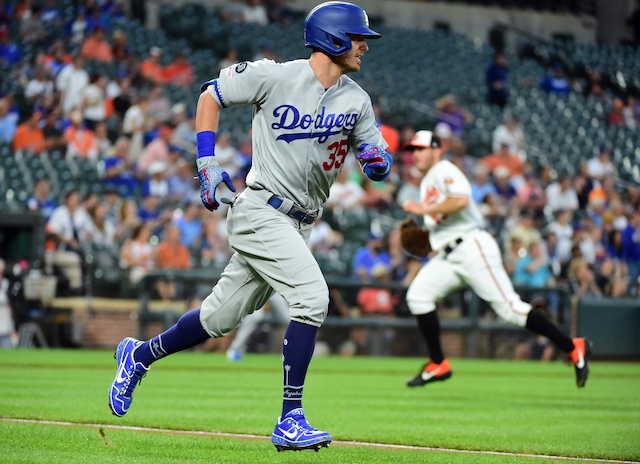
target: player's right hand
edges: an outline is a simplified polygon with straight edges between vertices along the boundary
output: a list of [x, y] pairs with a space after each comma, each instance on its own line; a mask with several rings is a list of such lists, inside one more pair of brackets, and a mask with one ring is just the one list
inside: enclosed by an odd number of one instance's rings
[[210, 211], [218, 210], [219, 204], [215, 197], [216, 191], [218, 186], [223, 183], [234, 193], [236, 190], [227, 172], [221, 168], [213, 156], [198, 158], [196, 162], [198, 169], [198, 178], [200, 185], [200, 194], [203, 205]]

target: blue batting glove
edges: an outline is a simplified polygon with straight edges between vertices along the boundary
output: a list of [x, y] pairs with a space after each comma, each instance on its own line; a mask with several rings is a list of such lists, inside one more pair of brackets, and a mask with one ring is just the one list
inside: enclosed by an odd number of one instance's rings
[[219, 207], [219, 203], [215, 197], [216, 191], [218, 186], [223, 182], [232, 192], [236, 192], [228, 173], [221, 168], [213, 156], [207, 156], [196, 159], [198, 171], [198, 179], [200, 184], [201, 198], [203, 205], [210, 211], [214, 211]]
[[361, 147], [363, 149], [355, 156], [360, 161], [365, 163], [362, 168], [365, 175], [370, 179], [374, 181], [381, 181], [387, 178], [390, 172], [392, 163], [392, 158], [390, 154], [375, 145], [368, 144]]

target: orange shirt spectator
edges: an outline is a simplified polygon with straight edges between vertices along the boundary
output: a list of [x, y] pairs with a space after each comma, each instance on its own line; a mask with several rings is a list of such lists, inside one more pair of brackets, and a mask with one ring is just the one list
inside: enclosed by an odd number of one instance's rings
[[393, 154], [398, 153], [400, 149], [400, 135], [399, 131], [391, 126], [384, 124], [380, 124], [380, 128], [382, 135], [384, 139], [388, 144], [387, 151]]
[[68, 145], [68, 154], [74, 156], [80, 156], [91, 159], [96, 159], [98, 154], [98, 149], [95, 137], [92, 131], [82, 127], [82, 115], [79, 110], [75, 110], [70, 114], [70, 119], [72, 123], [63, 133]]
[[28, 120], [18, 126], [14, 135], [13, 146], [14, 150], [22, 150], [29, 151], [36, 154], [40, 154], [45, 149], [45, 139], [43, 131], [39, 127], [38, 122], [42, 115], [38, 112], [34, 112]]
[[193, 76], [192, 67], [186, 59], [183, 54], [179, 53], [175, 57], [174, 61], [164, 68], [164, 72], [163, 79], [165, 83], [183, 86], [189, 86], [193, 81]]
[[511, 152], [508, 144], [502, 144], [502, 145], [499, 151], [486, 156], [481, 159], [480, 163], [488, 168], [493, 173], [497, 167], [503, 166], [509, 169], [510, 175], [514, 177], [523, 175], [523, 162], [518, 155]]
[[156, 265], [158, 268], [181, 269], [189, 269], [191, 266], [191, 260], [190, 253], [187, 247], [180, 242], [180, 229], [174, 224], [170, 224], [165, 227], [165, 239], [160, 242], [156, 250]]
[[151, 48], [149, 56], [140, 64], [140, 71], [144, 78], [153, 83], [162, 83], [164, 80], [164, 70], [159, 60], [162, 53], [160, 48], [155, 46]]
[[85, 59], [109, 62], [113, 59], [111, 47], [109, 43], [104, 40], [104, 30], [100, 27], [96, 27], [91, 36], [86, 39], [81, 49], [81, 54]]

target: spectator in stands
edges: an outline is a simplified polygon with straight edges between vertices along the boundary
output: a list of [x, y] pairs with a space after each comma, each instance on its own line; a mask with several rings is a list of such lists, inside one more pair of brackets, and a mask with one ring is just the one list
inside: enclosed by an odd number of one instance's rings
[[555, 94], [559, 96], [565, 96], [569, 94], [571, 90], [570, 82], [566, 76], [564, 66], [559, 63], [552, 64], [552, 74], [544, 77], [539, 86], [545, 91], [551, 94]]
[[128, 155], [129, 151], [129, 139], [121, 135], [116, 141], [112, 155], [104, 159], [104, 184], [106, 188], [111, 188], [116, 189], [124, 198], [131, 198], [137, 193], [140, 181], [142, 177], [138, 170], [136, 163], [131, 160]]
[[136, 284], [153, 268], [153, 264], [155, 253], [154, 247], [150, 242], [151, 231], [152, 229], [150, 225], [143, 222], [133, 227], [131, 237], [125, 241], [120, 250], [120, 267], [128, 272], [129, 276], [129, 280], [131, 284]]
[[[189, 249], [182, 244], [180, 238], [180, 230], [175, 224], [169, 223], [164, 227], [164, 239], [160, 241], [155, 251], [155, 268], [161, 269], [180, 270], [186, 270], [192, 268], [192, 261]], [[176, 281], [172, 279], [159, 279], [156, 283], [156, 288], [161, 299], [168, 300], [176, 299], [177, 294], [177, 288]]]
[[287, 4], [288, 0], [270, 0], [267, 5], [267, 11], [270, 22], [278, 25], [282, 27], [286, 27], [290, 25], [293, 20], [293, 12]]
[[542, 237], [538, 229], [534, 227], [534, 211], [528, 210], [522, 210], [519, 215], [519, 221], [509, 230], [508, 234], [509, 240], [516, 238], [520, 242], [521, 246], [528, 250], [532, 243], [541, 242]]
[[113, 146], [109, 137], [106, 122], [103, 121], [96, 124], [94, 133], [98, 155], [98, 159], [103, 160], [111, 155]]
[[488, 67], [486, 71], [487, 101], [490, 105], [495, 105], [503, 109], [506, 105], [508, 101], [508, 88], [507, 84], [508, 72], [508, 68], [506, 65], [506, 57], [505, 53], [501, 51], [494, 52], [493, 61]]
[[345, 166], [339, 173], [335, 183], [331, 186], [328, 199], [325, 206], [332, 210], [337, 209], [345, 211], [363, 211], [364, 199], [364, 191], [361, 186], [350, 177], [350, 170]]
[[85, 59], [110, 63], [113, 59], [111, 44], [105, 39], [105, 29], [101, 26], [96, 26], [91, 32], [88, 38], [84, 42], [81, 49], [81, 54]]
[[436, 123], [434, 130], [436, 135], [438, 136], [443, 156], [447, 157], [451, 155], [451, 142], [453, 138], [453, 134], [451, 128], [448, 124], [443, 122]]
[[174, 58], [164, 69], [164, 81], [168, 84], [184, 87], [187, 87], [193, 83], [193, 71], [191, 66], [183, 52], [177, 52]]
[[106, 91], [107, 98], [112, 100], [114, 115], [119, 121], [121, 126], [127, 111], [132, 105], [132, 94], [131, 83], [128, 77], [121, 71], [119, 71], [117, 76], [108, 83]]
[[31, 43], [37, 46], [42, 46], [47, 36], [47, 33], [41, 20], [42, 6], [36, 4], [31, 7], [31, 14], [25, 14], [20, 21], [19, 32], [20, 39], [22, 43]]
[[533, 287], [545, 287], [553, 285], [553, 276], [549, 268], [549, 264], [547, 258], [543, 252], [540, 242], [532, 242], [529, 246], [527, 254], [523, 256], [517, 261], [513, 277], [513, 284]]
[[503, 123], [496, 128], [492, 134], [492, 148], [493, 152], [499, 152], [501, 147], [505, 144], [508, 145], [510, 152], [517, 154], [524, 150], [525, 144], [524, 134], [519, 124], [519, 120], [517, 116], [509, 112], [505, 117]]
[[9, 299], [9, 281], [4, 277], [5, 265], [5, 261], [0, 258], [0, 349], [7, 349], [12, 348], [18, 344], [18, 335], [12, 308]]
[[153, 121], [166, 123], [170, 124], [172, 116], [171, 108], [171, 104], [164, 92], [162, 85], [154, 85], [150, 91], [148, 97], [148, 102], [146, 111], [147, 117]]
[[[221, 130], [217, 133], [216, 144], [216, 157], [221, 167], [232, 177], [243, 167], [236, 164], [238, 160], [238, 149], [232, 144], [231, 133], [226, 130]], [[188, 127], [182, 127], [181, 132], [182, 134], [179, 146], [184, 147], [186, 140], [184, 140], [185, 135], [191, 130], [195, 131], [195, 118], [189, 118]], [[192, 135], [188, 135], [190, 141]]]
[[407, 169], [405, 177], [404, 175], [402, 184], [398, 190], [395, 201], [397, 205], [401, 207], [406, 201], [413, 200], [420, 203], [420, 185], [423, 175], [415, 166], [411, 166]]
[[218, 11], [221, 19], [225, 22], [240, 23], [244, 22], [244, 0], [229, 0], [221, 5]]
[[253, 61], [257, 61], [265, 59], [276, 61], [280, 61], [273, 44], [269, 40], [263, 39], [259, 41], [259, 51], [250, 59]]
[[537, 218], [541, 216], [546, 205], [546, 196], [544, 190], [540, 184], [538, 179], [534, 171], [531, 170], [524, 173], [524, 182], [522, 183], [516, 188], [519, 204], [532, 210]]
[[163, 82], [164, 74], [164, 70], [160, 61], [162, 54], [162, 49], [154, 45], [150, 50], [147, 57], [140, 65], [140, 71], [143, 77], [149, 82], [153, 84], [160, 84]]
[[18, 120], [15, 115], [9, 112], [9, 103], [6, 98], [0, 98], [0, 143], [10, 143], [13, 141], [17, 128], [17, 122]]
[[370, 233], [367, 238], [366, 245], [358, 249], [353, 257], [352, 266], [352, 273], [353, 277], [364, 283], [370, 283], [374, 278], [373, 273], [374, 267], [378, 264], [388, 267], [391, 267], [391, 257], [385, 247], [384, 237], [374, 233]]
[[247, 24], [254, 24], [260, 26], [267, 26], [269, 22], [267, 11], [262, 1], [263, 0], [246, 0], [246, 4], [243, 9], [243, 22]]
[[121, 243], [132, 236], [134, 228], [142, 222], [142, 221], [138, 214], [138, 209], [136, 201], [133, 199], [125, 199], [120, 206], [118, 217], [116, 224], [115, 240], [119, 243]]
[[489, 172], [494, 172], [497, 167], [503, 166], [509, 169], [512, 183], [516, 189], [522, 181], [523, 170], [524, 164], [521, 158], [515, 153], [510, 150], [509, 144], [503, 142], [498, 151], [485, 156], [480, 159], [480, 164], [486, 167]]
[[82, 287], [82, 244], [86, 237], [86, 233], [89, 223], [88, 213], [80, 205], [80, 195], [77, 189], [73, 188], [66, 191], [64, 197], [64, 203], [56, 208], [52, 213], [47, 225], [49, 231], [57, 244], [57, 248], [46, 253], [45, 257], [47, 272], [51, 274], [54, 266], [61, 268], [64, 275], [68, 280], [69, 289], [74, 293], [79, 293]]
[[143, 94], [138, 96], [136, 102], [128, 108], [124, 116], [122, 127], [123, 134], [129, 138], [129, 149], [128, 158], [134, 162], [138, 162], [142, 155], [144, 134], [147, 124], [147, 115], [146, 111], [148, 103], [147, 96]]
[[87, 129], [94, 131], [98, 123], [106, 121], [107, 116], [106, 111], [106, 93], [107, 77], [97, 72], [92, 72], [89, 76], [88, 85], [83, 88], [82, 111], [84, 120], [84, 124]]
[[180, 231], [181, 243], [186, 247], [190, 249], [196, 249], [201, 246], [198, 241], [201, 235], [203, 224], [200, 215], [200, 210], [199, 205], [196, 201], [192, 199], [194, 201], [190, 201], [184, 205], [183, 213], [181, 217], [177, 218], [174, 222]]
[[602, 294], [595, 280], [595, 274], [584, 259], [579, 259], [574, 261], [570, 264], [569, 275], [569, 282], [571, 290], [576, 297], [588, 297], [601, 296]]
[[493, 172], [493, 176], [494, 180], [493, 184], [495, 188], [495, 194], [498, 200], [500, 207], [503, 208], [504, 214], [506, 214], [506, 209], [514, 202], [514, 198], [517, 198], [517, 192], [510, 180], [510, 170], [505, 166], [498, 166]]
[[200, 263], [203, 266], [218, 265], [225, 265], [233, 253], [228, 243], [225, 223], [222, 219], [222, 215], [208, 215], [203, 223], [202, 234], [199, 239]]
[[34, 77], [28, 82], [24, 91], [24, 94], [30, 105], [34, 106], [42, 101], [46, 97], [53, 98], [54, 90], [54, 84], [52, 80], [47, 67], [43, 64], [36, 66]]
[[38, 178], [34, 184], [32, 196], [27, 201], [27, 207], [29, 211], [38, 213], [43, 216], [48, 220], [55, 209], [58, 206], [56, 201], [50, 196], [51, 192], [51, 185], [49, 179], [45, 178]]
[[595, 68], [588, 71], [587, 82], [584, 88], [583, 93], [585, 97], [601, 98], [605, 100], [606, 96], [604, 86], [602, 80], [602, 76], [600, 70]]
[[[171, 144], [190, 154], [197, 155], [195, 123], [195, 114], [191, 112], [187, 113], [185, 108], [182, 113], [184, 119], [179, 122], [176, 126], [171, 140]], [[230, 171], [225, 166], [229, 159], [233, 160], [237, 150], [230, 145], [230, 133], [223, 131], [219, 131], [217, 135], [216, 146], [216, 155], [221, 166], [231, 175]], [[174, 121], [177, 114], [172, 108], [172, 113], [174, 113]]]
[[489, 169], [485, 166], [480, 164], [475, 167], [473, 180], [471, 183], [472, 196], [474, 201], [479, 205], [487, 195], [496, 195], [496, 190], [494, 185], [489, 180]]
[[463, 140], [457, 137], [451, 137], [449, 154], [446, 158], [464, 172], [467, 177], [471, 178], [475, 170], [476, 163], [476, 159], [469, 155], [467, 151], [467, 146]]
[[171, 162], [170, 151], [171, 148], [170, 143], [173, 132], [173, 128], [167, 124], [162, 124], [158, 132], [158, 136], [148, 144], [144, 148], [137, 167], [143, 172], [147, 172], [154, 161], [161, 161], [167, 163]]
[[195, 198], [199, 198], [199, 189], [194, 179], [192, 166], [184, 157], [177, 160], [175, 167], [175, 171], [168, 179], [169, 189], [171, 200], [181, 204], [190, 201]]
[[73, 20], [69, 27], [70, 42], [75, 45], [79, 45], [83, 43], [87, 32], [88, 24], [86, 17], [86, 9], [83, 7], [79, 7], [76, 11], [76, 15]]
[[62, 153], [66, 152], [67, 143], [65, 139], [64, 134], [61, 128], [62, 126], [60, 106], [56, 106], [46, 115], [42, 130], [44, 136], [45, 146], [45, 150], [49, 153], [56, 150], [61, 151]]
[[238, 53], [237, 49], [232, 47], [228, 49], [224, 55], [218, 63], [218, 71], [238, 63], [239, 59]]
[[408, 255], [402, 246], [400, 239], [399, 228], [394, 228], [388, 235], [387, 245], [391, 261], [390, 269], [392, 280], [398, 282], [402, 282], [404, 285], [408, 286], [424, 263], [422, 259]]
[[550, 223], [546, 228], [546, 233], [552, 233], [555, 235], [557, 243], [556, 252], [559, 261], [563, 263], [568, 261], [571, 257], [571, 252], [573, 244], [573, 239], [574, 229], [571, 223], [571, 211], [567, 210], [560, 210], [555, 213], [555, 220]]
[[575, 211], [579, 209], [578, 196], [572, 184], [572, 179], [571, 175], [567, 173], [564, 173], [559, 176], [558, 181], [548, 186], [545, 191], [547, 201], [547, 205], [550, 211], [554, 213], [561, 210]]
[[595, 272], [595, 281], [603, 296], [614, 298], [626, 298], [628, 295], [628, 278], [626, 266], [620, 261], [607, 257], [599, 265]]
[[30, 152], [34, 154], [38, 155], [44, 150], [45, 144], [44, 135], [42, 130], [39, 126], [42, 116], [40, 112], [32, 111], [31, 113], [26, 115], [26, 120], [18, 126], [14, 136], [13, 147], [15, 151], [21, 150]]
[[64, 130], [64, 136], [67, 143], [67, 156], [76, 156], [93, 160], [97, 160], [98, 152], [95, 137], [92, 131], [84, 127], [82, 114], [80, 110], [76, 109], [71, 112], [70, 117], [71, 124]]
[[51, 75], [55, 78], [62, 69], [72, 61], [71, 55], [65, 51], [64, 42], [60, 39], [53, 43], [44, 59], [44, 64], [48, 69]]
[[311, 231], [311, 235], [307, 244], [314, 255], [326, 256], [333, 250], [334, 250], [344, 241], [341, 233], [331, 228], [329, 224], [321, 218], [318, 218]]
[[9, 30], [7, 26], [0, 26], [0, 62], [4, 62], [10, 65], [15, 65], [20, 61], [21, 57], [21, 52], [19, 46], [15, 42], [11, 41]]
[[41, 15], [41, 20], [44, 24], [48, 24], [54, 27], [59, 27], [62, 23], [62, 16], [59, 9], [56, 5], [56, 0], [44, 0], [43, 3]]
[[622, 257], [628, 269], [629, 289], [631, 295], [635, 297], [639, 296], [640, 286], [640, 209], [637, 209], [630, 217], [627, 227], [622, 231], [621, 238], [622, 250], [621, 248]]
[[143, 195], [153, 195], [159, 198], [160, 207], [165, 207], [170, 199], [170, 195], [169, 186], [166, 175], [169, 167], [167, 163], [163, 161], [154, 161], [149, 167], [147, 171], [148, 177], [145, 181], [143, 187]]
[[379, 103], [374, 103], [373, 106], [374, 114], [379, 127], [384, 139], [388, 143], [387, 151], [392, 154], [397, 154], [400, 150], [400, 136], [399, 131], [392, 126], [386, 124], [385, 119], [380, 106]]
[[435, 106], [438, 113], [437, 122], [443, 122], [449, 125], [454, 135], [458, 137], [461, 137], [464, 131], [465, 125], [473, 122], [474, 117], [468, 110], [460, 105], [456, 96], [452, 94], [447, 94], [437, 100]]
[[98, 203], [87, 209], [90, 219], [87, 229], [87, 241], [89, 242], [92, 249], [98, 248], [103, 249], [110, 247], [114, 244], [116, 229], [115, 224], [110, 221], [107, 216], [107, 209], [104, 203]]
[[87, 72], [84, 68], [84, 61], [80, 53], [73, 56], [72, 62], [63, 68], [56, 77], [56, 88], [60, 95], [63, 117], [68, 118], [72, 110], [81, 106], [84, 93], [84, 88], [89, 84], [89, 76]]
[[113, 60], [117, 62], [117, 63], [124, 62], [131, 53], [127, 41], [126, 33], [123, 31], [118, 29], [113, 32], [111, 40], [111, 53]]
[[617, 127], [625, 127], [624, 102], [619, 98], [615, 98], [612, 103], [612, 107], [609, 114], [608, 121], [610, 126]]

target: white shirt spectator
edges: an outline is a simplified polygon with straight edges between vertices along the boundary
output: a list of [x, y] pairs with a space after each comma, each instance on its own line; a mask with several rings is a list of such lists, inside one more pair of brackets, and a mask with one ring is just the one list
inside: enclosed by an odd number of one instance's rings
[[84, 209], [79, 207], [75, 211], [72, 218], [69, 210], [66, 205], [61, 205], [54, 210], [49, 220], [48, 225], [51, 231], [62, 238], [66, 241], [72, 241], [76, 236], [81, 243], [86, 239], [86, 232], [90, 227], [92, 221], [90, 217]]
[[89, 84], [84, 89], [83, 95], [85, 106], [84, 104], [83, 117], [92, 121], [104, 121], [106, 118], [105, 91], [97, 85], [93, 84]]
[[561, 210], [567, 210], [574, 211], [579, 208], [579, 202], [575, 189], [571, 186], [563, 190], [561, 183], [557, 182], [549, 185], [546, 189], [545, 192], [547, 200], [547, 204], [551, 211], [554, 212]]
[[64, 116], [68, 117], [72, 110], [82, 104], [84, 89], [89, 84], [89, 75], [84, 69], [75, 67], [73, 62], [63, 68], [59, 73], [56, 79], [56, 85], [57, 89], [61, 94], [62, 111]]
[[344, 168], [335, 183], [331, 186], [326, 205], [330, 208], [340, 207], [346, 210], [357, 210], [363, 208], [362, 204], [364, 196], [364, 191], [360, 185], [352, 181], [348, 180], [346, 171]]
[[524, 135], [520, 127], [516, 125], [511, 131], [504, 123], [495, 129], [492, 135], [492, 146], [493, 152], [498, 152], [503, 144], [507, 144], [511, 152], [518, 153], [524, 148]]

